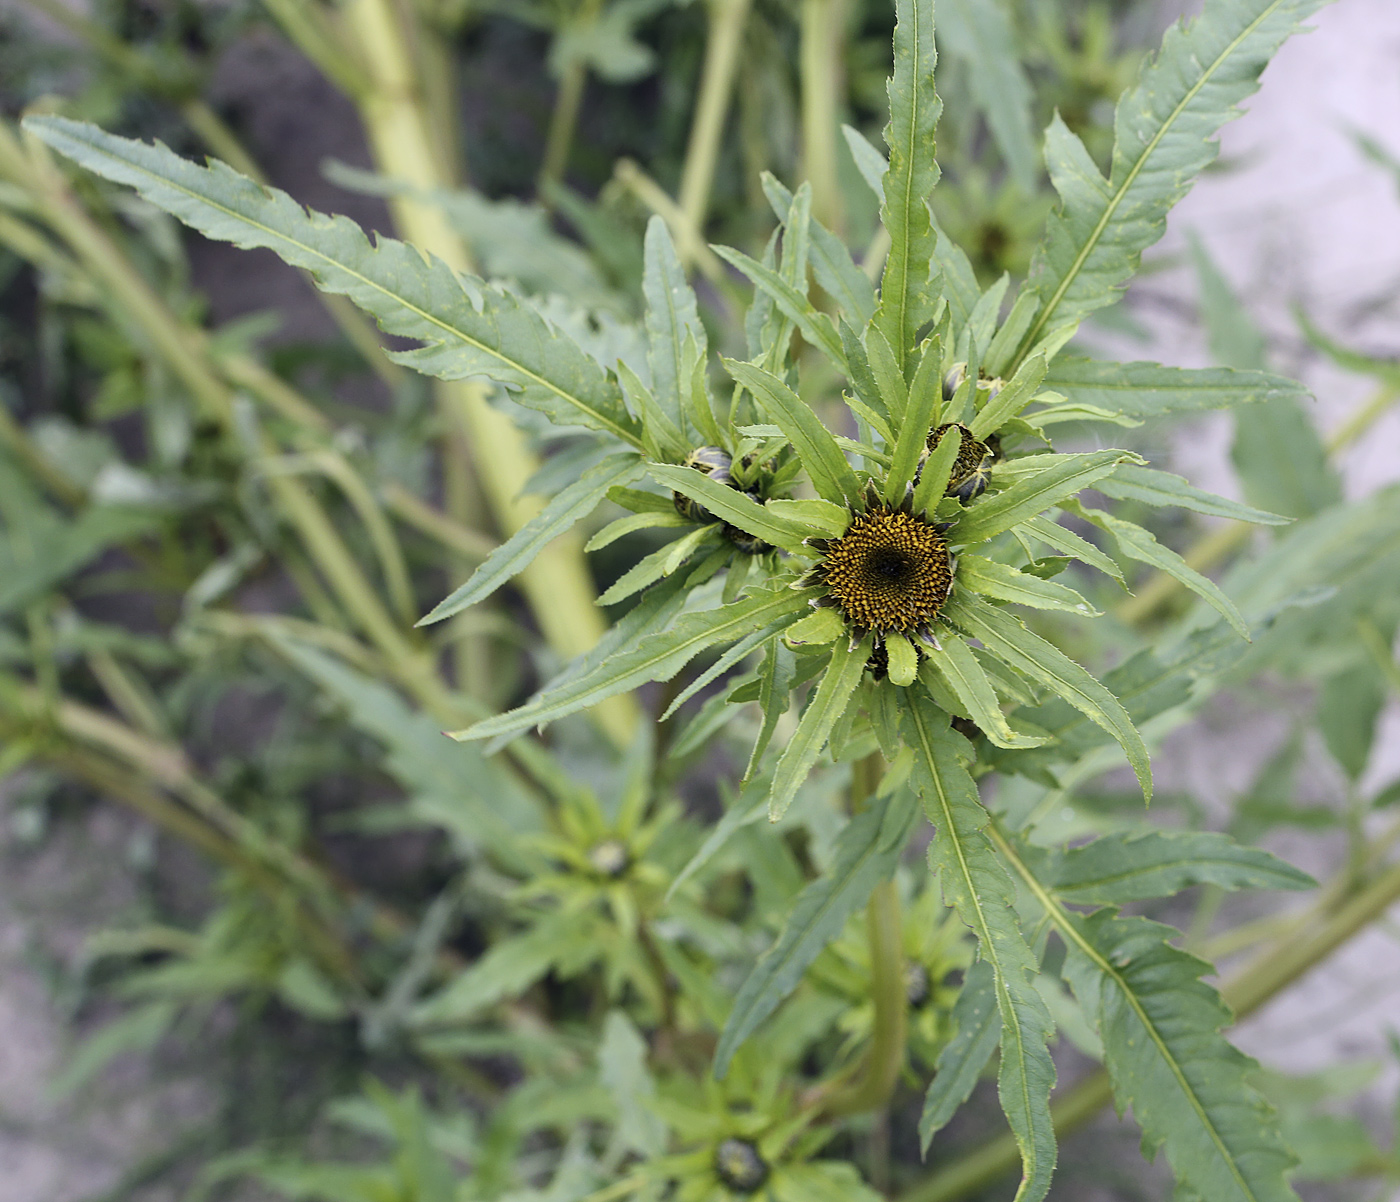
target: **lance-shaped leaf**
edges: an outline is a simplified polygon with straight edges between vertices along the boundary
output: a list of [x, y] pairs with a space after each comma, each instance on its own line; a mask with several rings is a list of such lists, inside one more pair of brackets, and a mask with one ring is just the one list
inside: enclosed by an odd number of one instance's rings
[[1309, 395], [1303, 385], [1287, 378], [1262, 371], [1248, 371], [1225, 367], [1194, 369], [1165, 366], [1149, 362], [1108, 362], [1065, 355], [1055, 359], [1042, 384], [1072, 401], [1133, 418], [1148, 418], [1171, 412], [1186, 412], [1230, 408], [1283, 398], [1304, 399]]
[[483, 600], [527, 567], [548, 544], [598, 507], [612, 487], [627, 484], [642, 474], [642, 463], [633, 453], [609, 457], [591, 468], [547, 503], [543, 509], [508, 540], [493, 550], [465, 583], [436, 606], [417, 625], [428, 625], [448, 618]]
[[752, 364], [726, 359], [723, 363], [734, 379], [747, 388], [792, 444], [816, 490], [825, 500], [844, 506], [859, 495], [859, 485], [855, 474], [834, 438], [807, 404], [774, 375]]
[[1000, 702], [985, 671], [965, 642], [959, 637], [945, 637], [939, 649], [927, 648], [924, 672], [935, 671], [948, 686], [972, 719], [995, 745], [1008, 748], [1038, 747], [1046, 739], [1018, 734], [1012, 730], [1000, 707]]
[[707, 345], [707, 336], [698, 312], [697, 302], [663, 219], [654, 215], [648, 223], [645, 237], [643, 291], [647, 306], [645, 321], [648, 342], [647, 359], [651, 374], [651, 392], [672, 422], [684, 429], [686, 407], [681, 393], [692, 385], [686, 354], [686, 342], [692, 337], [702, 359]]
[[1106, 835], [1053, 856], [1044, 877], [1059, 897], [1067, 903], [1090, 905], [1121, 905], [1150, 898], [1167, 897], [1193, 885], [1210, 884], [1228, 890], [1257, 889], [1304, 890], [1317, 885], [1309, 875], [1262, 850], [1241, 846], [1224, 834], [1212, 832], [1154, 831], [1143, 833]]
[[1042, 515], [1022, 523], [1022, 531], [1033, 535], [1053, 548], [1094, 567], [1117, 580], [1120, 584], [1124, 583], [1122, 571], [1114, 561], [1097, 547], [1073, 532], [1060, 525], [1050, 517]]
[[107, 134], [91, 125], [56, 117], [29, 118], [26, 127], [55, 149], [103, 177], [135, 188], [144, 198], [209, 237], [245, 248], [268, 248], [293, 265], [309, 271], [323, 290], [346, 296], [377, 319], [384, 331], [424, 343], [421, 348], [391, 355], [397, 360], [424, 373], [447, 379], [487, 376], [515, 391], [516, 398], [561, 424], [587, 426], [639, 446], [636, 422], [627, 412], [618, 387], [597, 362], [524, 300], [505, 290], [459, 273], [407, 244], [381, 236], [374, 245], [350, 218], [309, 212], [285, 193], [259, 185], [216, 160], [206, 169], [181, 158], [160, 143], [148, 144]]
[[1176, 507], [1214, 516], [1265, 525], [1287, 525], [1291, 519], [1259, 509], [1195, 488], [1180, 476], [1130, 463], [1119, 464], [1112, 475], [1095, 484], [1097, 490], [1115, 499], [1136, 501], [1158, 507]]
[[1012, 903], [1012, 884], [984, 830], [990, 817], [981, 804], [975, 785], [958, 755], [966, 742], [949, 730], [948, 716], [912, 689], [904, 713], [905, 738], [914, 751], [913, 783], [923, 796], [925, 811], [936, 830], [928, 854], [948, 902], [979, 939], [979, 956], [992, 967], [1001, 1022], [1001, 1062], [998, 1080], [999, 1096], [1021, 1154], [1023, 1175], [1016, 1202], [1038, 1202], [1048, 1191], [1056, 1157], [1056, 1145], [1048, 1098], [1055, 1081], [1055, 1070], [1046, 1045], [1054, 1027], [1044, 1000], [1031, 982], [1038, 967], [1022, 935]]
[[944, 616], [967, 635], [979, 639], [986, 650], [1012, 668], [1045, 685], [1107, 732], [1122, 746], [1147, 799], [1152, 792], [1150, 760], [1143, 740], [1119, 700], [1096, 678], [1049, 643], [1032, 633], [1015, 617], [967, 592], [955, 592], [943, 609]]
[[[813, 273], [819, 286], [834, 299], [845, 318], [853, 327], [863, 327], [875, 310], [876, 298], [869, 278], [855, 263], [844, 242], [815, 219], [810, 219], [809, 230], [811, 239], [810, 260]], [[793, 200], [793, 194], [769, 172], [764, 172], [762, 178], [764, 190], [779, 220], [786, 223]]]
[[1245, 640], [1251, 639], [1249, 628], [1235, 605], [1214, 582], [1192, 568], [1180, 555], [1159, 543], [1149, 531], [1099, 510], [1085, 508], [1083, 512], [1114, 535], [1123, 555], [1163, 571], [1200, 596], [1227, 620]]
[[704, 610], [683, 615], [670, 629], [651, 634], [630, 649], [622, 649], [589, 672], [567, 680], [521, 706], [451, 735], [455, 738], [476, 739], [505, 735], [546, 723], [644, 683], [669, 678], [693, 658], [712, 646], [733, 642], [790, 616], [794, 621], [818, 591], [782, 588], [753, 594], [719, 610]]
[[1136, 457], [1131, 452], [1108, 449], [1084, 454], [1051, 454], [1034, 456], [1013, 462], [1017, 470], [1027, 472], [1002, 491], [978, 500], [961, 516], [951, 532], [952, 542], [969, 545], [987, 540], [1017, 524], [1032, 518], [1113, 472], [1117, 464]]
[[1326, 0], [1209, 0], [1199, 19], [1168, 29], [1159, 52], [1133, 87], [1120, 98], [1115, 112], [1115, 138], [1110, 177], [1105, 180], [1077, 137], [1056, 117], [1046, 135], [1046, 160], [1061, 203], [1051, 217], [1045, 240], [1033, 259], [1029, 283], [1045, 301], [1021, 344], [1028, 349], [1049, 330], [1078, 321], [1115, 300], [1146, 249], [1161, 237], [1167, 214], [1219, 151], [1212, 134], [1237, 113], [1236, 105], [1255, 90], [1260, 73], [1280, 44]]
[[982, 595], [1035, 608], [1066, 611], [1094, 617], [1098, 612], [1074, 589], [1053, 580], [1047, 580], [971, 553], [964, 553], [957, 558], [957, 582]]
[[907, 487], [912, 480], [942, 402], [941, 383], [937, 378], [936, 365], [941, 359], [940, 341], [936, 337], [928, 345], [915, 376], [914, 385], [909, 392], [906, 411], [901, 415], [898, 436], [892, 451], [890, 467], [884, 488], [884, 497], [887, 503], [897, 505], [903, 500]]
[[1028, 359], [1015, 374], [975, 416], [969, 426], [974, 438], [983, 439], [994, 433], [1006, 422], [1017, 415], [1030, 403], [1046, 372], [1046, 363], [1043, 355], [1037, 355]]
[[800, 787], [810, 773], [837, 722], [844, 713], [860, 681], [871, 653], [871, 636], [853, 645], [845, 640], [837, 640], [832, 652], [831, 660], [776, 767], [769, 802], [769, 820], [778, 821], [787, 810]]
[[888, 167], [883, 177], [881, 219], [892, 240], [882, 277], [879, 307], [875, 318], [893, 350], [902, 371], [921, 327], [933, 317], [933, 296], [929, 285], [936, 239], [927, 201], [938, 179], [934, 134], [941, 106], [933, 84], [936, 60], [933, 0], [896, 0], [896, 25], [894, 33], [894, 73], [888, 85], [890, 119], [883, 134], [890, 152]]
[[1035, 875], [1013, 845], [994, 828], [993, 837], [1063, 937], [1068, 950], [1064, 974], [1103, 1040], [1105, 1059], [1120, 1111], [1131, 1107], [1149, 1154], [1162, 1146], [1180, 1184], [1213, 1202], [1298, 1202], [1284, 1177], [1294, 1162], [1282, 1140], [1275, 1115], [1248, 1083], [1254, 1062], [1230, 1045], [1218, 1032], [1234, 1018], [1216, 991], [1199, 979], [1212, 966], [1169, 943], [1181, 933], [1170, 927], [1141, 918], [1121, 918], [1110, 907], [1082, 917], [1071, 913]]
[[648, 473], [660, 483], [700, 503], [710, 512], [742, 530], [771, 544], [802, 553], [802, 541], [811, 531], [770, 511], [747, 494], [720, 482], [693, 468], [667, 464], [652, 464], [647, 467]]
[[926, 1153], [933, 1137], [966, 1102], [998, 1044], [1002, 1025], [998, 1006], [995, 974], [988, 960], [981, 959], [968, 969], [951, 1016], [956, 1032], [939, 1054], [933, 1079], [926, 1093], [919, 1124], [921, 1149]]
[[712, 248], [718, 256], [733, 266], [771, 297], [776, 306], [797, 327], [808, 342], [822, 351], [843, 374], [846, 370], [846, 360], [840, 337], [830, 317], [815, 308], [807, 298], [779, 274], [739, 250], [715, 244]]
[[892, 876], [919, 813], [913, 792], [901, 788], [888, 797], [877, 798], [846, 825], [838, 836], [831, 870], [807, 886], [797, 898], [782, 934], [756, 965], [740, 989], [720, 1037], [715, 1056], [715, 1075], [723, 1079], [736, 1050], [798, 985], [804, 973], [825, 947], [841, 933], [850, 915], [865, 904], [876, 885]]

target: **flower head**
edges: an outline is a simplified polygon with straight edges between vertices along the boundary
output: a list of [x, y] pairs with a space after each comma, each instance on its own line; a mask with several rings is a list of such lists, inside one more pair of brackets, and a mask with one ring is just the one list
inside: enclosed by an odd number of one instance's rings
[[827, 592], [816, 604], [839, 608], [853, 634], [860, 636], [873, 631], [878, 645], [888, 633], [914, 634], [927, 642], [934, 641], [929, 625], [952, 590], [953, 567], [942, 527], [903, 507], [890, 507], [869, 494], [861, 511], [854, 513], [849, 528], [838, 538], [811, 541], [824, 556], [808, 575], [810, 583], [825, 585]]
[[994, 457], [993, 449], [986, 443], [975, 438], [969, 428], [960, 424], [948, 423], [936, 427], [927, 438], [927, 449], [931, 454], [949, 431], [957, 427], [961, 432], [962, 439], [944, 495], [955, 496], [966, 504], [985, 490], [990, 478], [990, 470]]

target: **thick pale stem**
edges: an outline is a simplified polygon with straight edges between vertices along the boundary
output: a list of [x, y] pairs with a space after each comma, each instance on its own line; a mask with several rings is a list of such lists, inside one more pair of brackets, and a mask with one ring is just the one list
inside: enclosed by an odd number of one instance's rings
[[[414, 82], [414, 66], [400, 11], [388, 0], [354, 0], [344, 11], [375, 84], [359, 98], [362, 115], [376, 160], [384, 172], [428, 192], [452, 186], [436, 154], [431, 125]], [[461, 430], [473, 455], [477, 477], [499, 527], [507, 534], [513, 534], [540, 511], [544, 501], [521, 491], [540, 465], [510, 418], [487, 404], [488, 389], [473, 382], [450, 382], [438, 386], [440, 407], [449, 431]], [[543, 634], [560, 657], [569, 659], [591, 648], [605, 629], [578, 535], [565, 535], [547, 548], [519, 578]], [[396, 222], [407, 239], [462, 272], [473, 269], [469, 249], [449, 224], [440, 208], [412, 196], [399, 196], [390, 201]], [[626, 696], [606, 701], [593, 712], [611, 739], [621, 745], [629, 739], [637, 721], [635, 704]]]
[[824, 225], [840, 233], [844, 225], [844, 205], [839, 183], [837, 149], [838, 112], [844, 85], [844, 58], [845, 0], [803, 0], [801, 23], [802, 146], [805, 173], [812, 186], [812, 212]]
[[719, 149], [742, 48], [744, 31], [751, 0], [710, 0], [708, 36], [699, 94], [691, 128], [679, 194], [679, 204], [690, 226], [702, 231], [709, 208]]

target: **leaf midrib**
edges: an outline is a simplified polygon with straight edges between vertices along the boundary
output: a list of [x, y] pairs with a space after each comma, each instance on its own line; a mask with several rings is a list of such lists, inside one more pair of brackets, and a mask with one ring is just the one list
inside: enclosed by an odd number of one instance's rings
[[[932, 745], [919, 706], [912, 706], [910, 713], [928, 769], [930, 779], [950, 842], [956, 855], [959, 871], [975, 910], [978, 924], [977, 934], [982, 952], [992, 964], [999, 1008], [1003, 1016], [1015, 1013], [1015, 1008], [1006, 982], [1007, 977], [977, 890], [974, 884], [961, 842], [957, 836], [951, 808], [937, 768]], [[1035, 1175], [1037, 1152], [1032, 1138], [1022, 1150], [1023, 1162], [1023, 1182], [1030, 1181]], [[1026, 1062], [1026, 1050], [1019, 1022], [1007, 1023], [1003, 1017], [1003, 1039], [1010, 1028], [1022, 1065]], [[1023, 1070], [1021, 1074], [1023, 1111], [1029, 1116], [1033, 1113], [1028, 1074]]]
[[1273, 0], [1269, 7], [1232, 41], [1186, 93], [1167, 119], [1162, 124], [1134, 163], [1123, 183], [1113, 194], [1103, 214], [1050, 299], [1042, 309], [1022, 343], [1023, 348], [1034, 346], [1037, 339], [1101, 239], [1112, 217], [1167, 132], [1222, 65], [1238, 48], [1285, 0]]
[[1071, 940], [1118, 988], [1133, 1010], [1175, 1078], [1229, 1169], [1244, 1197], [1254, 1200], [1258, 1197], [1244, 1178], [1216, 1126], [1181, 1067], [1133, 991], [1114, 966], [1104, 958], [1069, 919], [1067, 912], [1031, 871], [1001, 831], [994, 818], [988, 825], [988, 832], [1000, 851], [1012, 865], [1055, 923], [1063, 936]]
[[[575, 407], [591, 415], [619, 438], [640, 449], [641, 441], [636, 435], [588, 405], [578, 397], [499, 351], [490, 347], [345, 264], [293, 237], [282, 233], [263, 223], [165, 176], [89, 142], [82, 142], [90, 151], [120, 164], [254, 229], [289, 244], [356, 279], [452, 337], [511, 366], [516, 371]], [[373, 246], [369, 246], [370, 253], [379, 253]], [[82, 141], [76, 135], [68, 133], [76, 141]]]

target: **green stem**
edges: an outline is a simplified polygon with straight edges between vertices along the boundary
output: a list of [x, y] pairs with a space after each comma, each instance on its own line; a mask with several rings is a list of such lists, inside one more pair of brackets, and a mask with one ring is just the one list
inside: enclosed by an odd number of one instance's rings
[[[825, 1112], [838, 1117], [884, 1109], [893, 1092], [905, 1059], [907, 1036], [907, 989], [905, 980], [901, 910], [898, 888], [893, 879], [876, 885], [867, 907], [867, 929], [871, 966], [871, 990], [874, 1009], [873, 1035], [860, 1078], [831, 1094], [821, 1106]], [[853, 814], [862, 812], [878, 787], [885, 763], [877, 751], [852, 765], [851, 810]]]
[[[549, 197], [552, 187], [563, 179], [574, 137], [587, 78], [587, 64], [581, 56], [575, 55], [564, 64], [556, 96], [537, 184], [537, 192], [542, 197]], [[574, 22], [567, 27], [563, 34], [574, 33], [576, 26], [588, 27], [595, 22], [601, 8], [601, 0], [584, 0]]]
[[803, 0], [801, 12], [801, 43], [800, 47], [803, 162], [806, 176], [812, 187], [812, 214], [831, 230], [841, 233], [844, 225], [844, 205], [839, 183], [837, 149], [838, 109], [844, 86], [844, 49], [847, 0]]
[[682, 172], [679, 199], [680, 207], [692, 229], [703, 231], [709, 208], [719, 149], [742, 49], [744, 32], [751, 0], [710, 0], [708, 33], [701, 83]]

